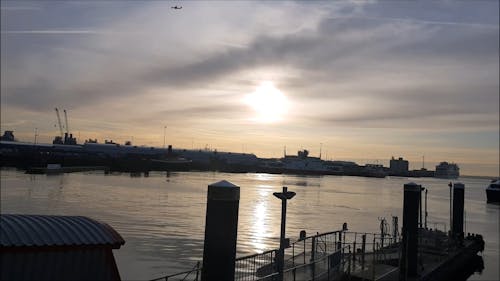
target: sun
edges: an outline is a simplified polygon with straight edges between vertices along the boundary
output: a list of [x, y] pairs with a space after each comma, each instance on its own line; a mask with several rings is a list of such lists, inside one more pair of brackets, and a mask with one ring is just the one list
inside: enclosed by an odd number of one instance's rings
[[286, 97], [280, 90], [276, 88], [272, 82], [268, 81], [263, 81], [257, 88], [254, 92], [250, 94], [245, 97], [245, 103], [251, 107], [256, 113], [255, 118], [252, 118], [253, 120], [264, 123], [269, 123], [276, 122], [282, 120], [287, 110], [288, 106], [288, 101]]

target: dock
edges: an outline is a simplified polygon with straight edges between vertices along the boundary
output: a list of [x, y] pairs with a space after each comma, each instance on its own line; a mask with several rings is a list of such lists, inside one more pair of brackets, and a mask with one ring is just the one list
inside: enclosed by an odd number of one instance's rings
[[[464, 184], [458, 183], [453, 184], [453, 210], [450, 230], [446, 232], [446, 225], [441, 229], [427, 227], [427, 219], [422, 214], [422, 192], [425, 188], [414, 183], [404, 184], [403, 228], [399, 228], [398, 217], [393, 216], [391, 227], [384, 218], [380, 219], [380, 233], [353, 232], [348, 230], [347, 223], [343, 224], [340, 230], [308, 236], [302, 230], [297, 241], [292, 242], [282, 234], [280, 248], [252, 255], [235, 258], [236, 235], [227, 236], [227, 240], [233, 239], [234, 249], [229, 248], [219, 239], [211, 244], [207, 252], [207, 240], [218, 235], [222, 231], [225, 236], [225, 225], [219, 223], [229, 221], [219, 217], [215, 221], [207, 211], [207, 222], [215, 222], [216, 227], [211, 229], [213, 233], [205, 236], [205, 246], [203, 267], [199, 262], [192, 270], [152, 280], [216, 280], [217, 274], [225, 274], [223, 280], [254, 281], [281, 281], [316, 280], [320, 281], [339, 280], [343, 281], [354, 280], [369, 280], [373, 281], [386, 280], [427, 281], [452, 280], [465, 280], [475, 272], [481, 271], [484, 267], [482, 257], [477, 254], [485, 250], [485, 242], [480, 234], [468, 233], [464, 236], [463, 225]], [[237, 210], [236, 204], [239, 200], [239, 187], [224, 181], [208, 187], [216, 199], [206, 204], [220, 204], [223, 192], [229, 192], [225, 200], [232, 200], [233, 215], [230, 211], [217, 213], [218, 216], [234, 215]], [[291, 200], [294, 194], [285, 198], [287, 191], [285, 186], [282, 193], [274, 193], [276, 197], [281, 198], [283, 203], [282, 216], [283, 230], [286, 216], [286, 200]], [[217, 259], [217, 267], [207, 268], [214, 265], [207, 261], [207, 254], [210, 259]], [[220, 263], [218, 255], [226, 259], [227, 263]]]

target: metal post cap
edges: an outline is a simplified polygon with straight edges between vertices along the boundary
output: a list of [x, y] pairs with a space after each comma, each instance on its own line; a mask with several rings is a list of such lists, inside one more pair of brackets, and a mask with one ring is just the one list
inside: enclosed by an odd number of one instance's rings
[[224, 180], [208, 185], [208, 199], [214, 200], [231, 201], [238, 201], [240, 198], [240, 187], [233, 184], [225, 180]]
[[278, 198], [282, 200], [289, 200], [293, 198], [296, 194], [297, 193], [293, 192], [289, 191], [290, 192], [282, 193], [274, 192], [273, 195]]
[[239, 187], [225, 180], [223, 180], [215, 183], [213, 183], [208, 186], [224, 187], [232, 188], [237, 187]]
[[287, 187], [283, 187], [283, 192], [274, 192], [273, 195], [278, 198], [282, 200], [289, 200], [293, 198], [296, 194], [296, 193], [292, 191], [288, 191]]
[[453, 184], [453, 188], [456, 189], [464, 189], [464, 187], [465, 187], [463, 183], [459, 182], [457, 182]]
[[411, 183], [404, 184], [404, 191], [421, 191], [421, 185], [419, 185], [413, 182], [409, 182]]

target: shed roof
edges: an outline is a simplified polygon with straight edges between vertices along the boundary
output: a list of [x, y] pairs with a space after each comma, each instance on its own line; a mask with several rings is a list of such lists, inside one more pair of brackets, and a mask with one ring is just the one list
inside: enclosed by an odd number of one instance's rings
[[40, 215], [26, 215], [2, 214], [0, 217], [0, 246], [5, 247], [32, 247], [55, 246], [109, 246], [114, 248], [118, 248], [125, 243], [120, 234], [107, 224], [82, 216], [62, 216]]

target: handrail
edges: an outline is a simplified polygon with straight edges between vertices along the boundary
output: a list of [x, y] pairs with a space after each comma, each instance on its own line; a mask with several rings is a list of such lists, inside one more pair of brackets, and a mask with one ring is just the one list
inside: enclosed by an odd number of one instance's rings
[[274, 252], [279, 251], [276, 249], [272, 249], [274, 250], [270, 250], [260, 253], [258, 253], [246, 256], [239, 257], [235, 259], [235, 261], [239, 261], [252, 258], [262, 255], [264, 255]]
[[162, 277], [156, 278], [149, 281], [156, 281], [163, 280], [167, 281], [169, 278], [174, 277], [185, 274], [187, 275], [181, 280], [185, 280], [191, 273], [199, 271], [203, 268], [198, 266], [201, 264], [199, 263], [201, 262], [197, 262], [193, 269], [177, 273], [169, 275]]

